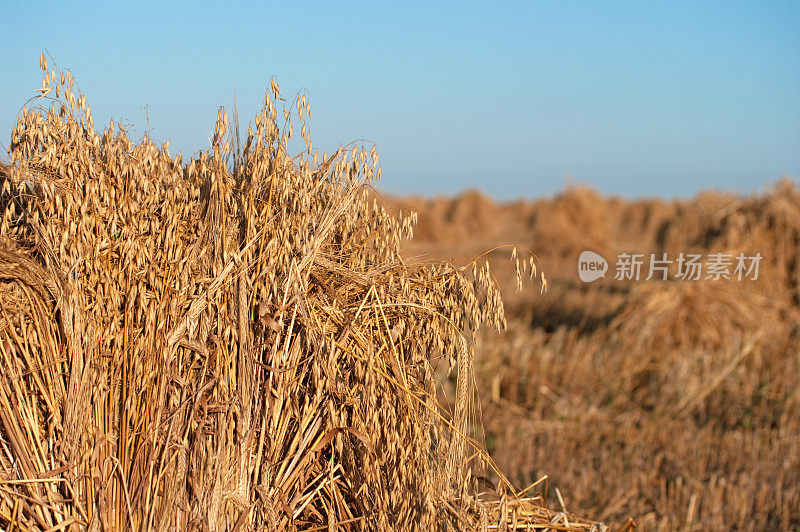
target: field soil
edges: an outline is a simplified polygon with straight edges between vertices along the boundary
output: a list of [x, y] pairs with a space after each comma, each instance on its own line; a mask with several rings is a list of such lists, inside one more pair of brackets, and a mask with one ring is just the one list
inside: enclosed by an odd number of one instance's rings
[[[507, 332], [481, 334], [475, 356], [476, 383], [483, 429], [476, 429], [500, 467], [521, 488], [547, 475], [548, 497], [552, 507], [561, 507], [553, 488], [557, 487], [568, 510], [620, 526], [632, 516], [643, 530], [797, 530], [800, 526], [800, 376], [799, 323], [800, 194], [794, 183], [783, 181], [749, 198], [710, 191], [687, 201], [627, 200], [603, 196], [587, 188], [575, 187], [549, 199], [496, 203], [476, 191], [449, 198], [383, 198], [392, 208], [419, 212], [414, 240], [404, 249], [406, 257], [467, 261], [487, 251], [492, 270], [502, 288], [508, 319]], [[548, 281], [545, 294], [535, 282], [516, 292], [512, 247], [524, 258], [524, 250], [533, 250]], [[580, 281], [577, 258], [587, 249], [608, 260], [606, 276], [590, 283]], [[640, 279], [615, 280], [620, 254], [644, 254]], [[677, 260], [681, 254], [701, 254], [705, 269], [698, 281], [680, 278]], [[757, 278], [737, 278], [735, 268], [737, 256], [761, 256]], [[730, 256], [729, 279], [706, 279], [714, 254]], [[660, 272], [648, 281], [650, 254], [661, 260], [667, 253], [667, 281]]]

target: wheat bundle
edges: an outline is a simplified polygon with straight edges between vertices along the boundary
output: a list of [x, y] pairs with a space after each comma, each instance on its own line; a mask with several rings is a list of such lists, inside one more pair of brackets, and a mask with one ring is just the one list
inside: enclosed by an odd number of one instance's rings
[[[413, 215], [394, 217], [369, 198], [369, 184], [378, 172], [376, 151], [353, 145], [321, 158], [314, 151], [305, 119], [310, 110], [306, 97], [298, 94], [287, 109], [274, 82], [242, 146], [221, 109], [211, 149], [186, 164], [146, 137], [135, 143], [113, 122], [102, 132], [95, 131], [91, 109], [68, 71], [50, 68], [42, 55], [42, 97], [21, 112], [12, 134], [12, 164], [3, 178], [0, 269], [0, 525], [8, 529], [283, 529], [488, 529], [546, 525], [559, 530], [588, 530], [590, 526], [515, 493], [504, 479], [491, 502], [477, 494], [472, 469], [475, 462], [490, 463], [483, 449], [469, 438], [473, 330], [504, 325], [502, 300], [487, 267], [405, 263], [399, 253], [400, 241], [412, 237]], [[455, 412], [443, 414], [436, 399], [436, 361], [447, 361], [458, 370]], [[297, 119], [305, 149], [295, 158], [287, 153]]]

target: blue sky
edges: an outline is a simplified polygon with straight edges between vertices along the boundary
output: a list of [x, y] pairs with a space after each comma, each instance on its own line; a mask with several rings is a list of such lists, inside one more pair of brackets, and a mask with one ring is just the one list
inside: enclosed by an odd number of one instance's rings
[[16, 112], [39, 85], [38, 54], [45, 48], [60, 66], [71, 69], [92, 105], [97, 124], [114, 117], [145, 131], [147, 106], [153, 136], [188, 154], [208, 146], [219, 105], [232, 106], [234, 83], [242, 122], [254, 115], [273, 74], [286, 94], [306, 88], [312, 104], [311, 131], [315, 146], [328, 149], [364, 137], [378, 146], [383, 170], [382, 189], [392, 193], [448, 194], [477, 187], [498, 198], [534, 197], [559, 191], [569, 182], [586, 183], [605, 193], [629, 196], [689, 196], [709, 187], [749, 193], [785, 175], [800, 177], [800, 1], [706, 2], [623, 2], [401, 3], [393, 6], [364, 3], [241, 4], [171, 3], [81, 4], [0, 0], [0, 143], [7, 148]]

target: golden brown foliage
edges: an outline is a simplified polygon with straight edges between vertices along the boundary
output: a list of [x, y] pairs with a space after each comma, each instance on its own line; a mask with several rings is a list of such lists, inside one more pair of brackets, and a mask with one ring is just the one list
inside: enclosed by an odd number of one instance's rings
[[[394, 216], [370, 199], [369, 184], [377, 172], [377, 153], [354, 145], [318, 159], [305, 120], [310, 108], [301, 94], [282, 110], [279, 87], [274, 83], [241, 148], [223, 109], [219, 113], [211, 150], [186, 164], [146, 137], [135, 143], [112, 121], [102, 133], [95, 130], [90, 108], [70, 74], [48, 66], [43, 55], [41, 97], [23, 110], [12, 133], [12, 167], [3, 178], [0, 264], [0, 526], [45, 529], [57, 526], [95, 530], [244, 529], [493, 529], [552, 522], [561, 530], [588, 530], [591, 526], [541, 506], [541, 499], [519, 496], [504, 479], [491, 500], [478, 495], [472, 471], [489, 457], [469, 436], [473, 333], [483, 326], [504, 327], [503, 303], [487, 265], [407, 264], [400, 256], [400, 242], [411, 237], [413, 216]], [[457, 368], [457, 397], [452, 417], [440, 414], [434, 375], [440, 359]], [[295, 157], [286, 152], [297, 119], [305, 149]]]

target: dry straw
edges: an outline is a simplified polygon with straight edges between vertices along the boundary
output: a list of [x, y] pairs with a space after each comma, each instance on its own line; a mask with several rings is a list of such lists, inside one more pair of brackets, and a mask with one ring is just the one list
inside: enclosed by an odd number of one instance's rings
[[[502, 299], [487, 267], [405, 264], [399, 252], [401, 242], [411, 237], [414, 216], [394, 217], [370, 198], [369, 184], [379, 171], [376, 152], [354, 144], [320, 160], [311, 143], [305, 118], [311, 109], [303, 95], [281, 114], [279, 89], [274, 83], [243, 144], [230, 133], [227, 113], [220, 111], [211, 150], [186, 164], [146, 137], [135, 143], [112, 121], [102, 133], [95, 130], [90, 108], [70, 73], [49, 67], [43, 55], [41, 96], [22, 111], [12, 133], [12, 166], [3, 178], [0, 264], [0, 526], [6, 529], [173, 530], [318, 529], [346, 530], [515, 529], [589, 530], [593, 526], [543, 507], [540, 497], [522, 497], [503, 479], [495, 495], [478, 495], [472, 471], [478, 462], [491, 464], [482, 448], [469, 437], [473, 330], [504, 327]], [[439, 359], [458, 367], [458, 400], [453, 415], [441, 414], [435, 374]], [[300, 120], [304, 151], [291, 157], [292, 119]]]

